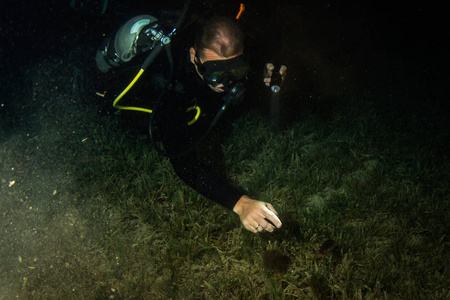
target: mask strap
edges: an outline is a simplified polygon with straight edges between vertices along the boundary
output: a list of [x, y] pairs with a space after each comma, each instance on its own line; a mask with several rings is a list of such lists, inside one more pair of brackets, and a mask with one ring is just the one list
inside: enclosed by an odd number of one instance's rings
[[204, 67], [203, 62], [202, 64], [198, 55], [198, 53], [196, 50], [195, 59], [194, 57], [194, 62], [197, 67], [197, 69], [199, 73], [199, 74], [203, 76], [205, 72], [205, 65]]

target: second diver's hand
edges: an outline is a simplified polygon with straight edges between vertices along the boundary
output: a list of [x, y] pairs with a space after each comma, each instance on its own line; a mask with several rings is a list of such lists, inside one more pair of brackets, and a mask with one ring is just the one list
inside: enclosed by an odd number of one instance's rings
[[[263, 73], [264, 77], [263, 81], [266, 86], [270, 86], [271, 79], [275, 66], [271, 63], [267, 63], [265, 66]], [[285, 65], [281, 65], [280, 70], [279, 68], [279, 73], [281, 76], [281, 81], [284, 81], [285, 78], [287, 73], [287, 68]]]
[[241, 222], [246, 229], [254, 233], [262, 232], [264, 231], [273, 232], [275, 228], [280, 228], [282, 224], [274, 207], [269, 203], [257, 200], [252, 199], [244, 194], [236, 204], [232, 210], [239, 215]]

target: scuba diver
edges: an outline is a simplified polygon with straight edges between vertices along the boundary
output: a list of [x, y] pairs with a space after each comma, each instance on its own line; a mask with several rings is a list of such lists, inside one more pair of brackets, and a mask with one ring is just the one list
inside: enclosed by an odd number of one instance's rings
[[[254, 233], [266, 231], [271, 232], [282, 225], [277, 212], [271, 204], [251, 198], [243, 191], [237, 189], [228, 183], [200, 159], [195, 150], [228, 108], [242, 101], [250, 67], [243, 58], [244, 50], [244, 35], [236, 20], [227, 17], [215, 16], [208, 20], [197, 34], [194, 44], [184, 50], [185, 54], [174, 57], [183, 59], [174, 73], [173, 68], [173, 58], [170, 48], [171, 42], [186, 13], [186, 7], [177, 23], [174, 27], [165, 27], [158, 23], [158, 19], [150, 15], [140, 15], [130, 20], [121, 27], [114, 37], [107, 39], [97, 53], [96, 61], [99, 69], [105, 72], [131, 60], [135, 55], [150, 51], [137, 76], [124, 91], [114, 100], [114, 107], [121, 109], [143, 111], [150, 113], [149, 131], [151, 140], [155, 148], [159, 153], [168, 157], [176, 173], [186, 184], [205, 197], [238, 214], [241, 222], [246, 229]], [[119, 101], [144, 71], [165, 48], [171, 68], [167, 79], [157, 74], [152, 77], [159, 94], [155, 97], [152, 109], [148, 109], [118, 105]], [[274, 69], [273, 64], [266, 64], [264, 83], [268, 85]], [[282, 66], [280, 72], [285, 75], [286, 67]], [[198, 123], [207, 126], [191, 126]]]

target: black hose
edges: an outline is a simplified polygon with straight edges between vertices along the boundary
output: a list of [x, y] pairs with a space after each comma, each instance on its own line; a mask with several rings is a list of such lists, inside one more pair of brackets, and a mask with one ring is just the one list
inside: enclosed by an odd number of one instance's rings
[[178, 29], [184, 21], [185, 18], [187, 14], [188, 8], [190, 4], [191, 0], [188, 0], [185, 4], [182, 14], [178, 19], [176, 24], [175, 25], [175, 29], [178, 30]]
[[153, 62], [163, 49], [165, 47], [160, 43], [158, 43], [153, 50], [152, 50], [143, 63], [141, 67], [141, 69], [145, 70], [152, 62], [153, 64]]
[[[171, 44], [163, 45], [162, 43], [158, 43], [145, 60], [141, 68], [145, 70], [155, 59], [160, 53], [164, 47], [167, 47]], [[180, 27], [184, 20], [187, 14], [188, 9], [190, 4], [190, 0], [188, 1], [187, 1], [185, 5], [181, 15], [178, 19], [175, 25], [174, 32]], [[173, 62], [173, 60], [170, 56], [169, 61], [171, 58]]]

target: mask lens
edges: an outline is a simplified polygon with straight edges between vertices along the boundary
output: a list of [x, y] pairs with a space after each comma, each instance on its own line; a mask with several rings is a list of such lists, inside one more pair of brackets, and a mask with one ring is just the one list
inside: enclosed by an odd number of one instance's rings
[[208, 84], [214, 86], [221, 84], [224, 84], [225, 86], [226, 81], [225, 79], [229, 78], [229, 74], [231, 74], [227, 71], [217, 71], [213, 72], [204, 74], [204, 81]]
[[250, 70], [250, 66], [239, 56], [228, 60], [208, 61], [203, 64], [204, 68], [203, 78], [206, 83], [213, 86], [216, 86], [223, 83], [225, 87], [232, 81], [237, 81], [243, 78], [248, 74]]
[[243, 66], [238, 68], [230, 70], [225, 71], [221, 71], [207, 72], [204, 76], [204, 81], [208, 84], [215, 86], [220, 84], [224, 84], [226, 86], [231, 81], [235, 82], [240, 80], [244, 78], [249, 72], [250, 68], [247, 66]]

